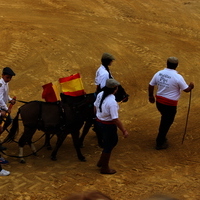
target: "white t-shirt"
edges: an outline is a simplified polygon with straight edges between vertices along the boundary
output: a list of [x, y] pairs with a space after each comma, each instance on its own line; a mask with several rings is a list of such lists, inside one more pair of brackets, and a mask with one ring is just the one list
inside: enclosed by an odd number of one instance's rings
[[95, 108], [96, 106], [96, 111], [97, 111], [96, 115], [99, 120], [106, 121], [111, 121], [118, 118], [118, 111], [119, 107], [115, 99], [115, 96], [112, 94], [108, 95], [104, 100], [102, 104], [102, 111], [101, 113], [99, 107], [102, 96], [104, 92], [103, 91], [98, 94], [96, 99], [94, 103]]
[[181, 90], [184, 90], [188, 88], [189, 87], [182, 76], [175, 70], [173, 69], [166, 68], [162, 70], [157, 72], [153, 77], [149, 84], [152, 86], [153, 86], [157, 85], [158, 89], [157, 90], [157, 96], [161, 96], [171, 100], [175, 100], [177, 101], [180, 97]]
[[13, 99], [8, 95], [9, 91], [9, 88], [8, 83], [6, 83], [3, 79], [2, 77], [0, 80], [0, 108], [6, 110], [8, 110], [8, 108], [6, 104], [10, 101]]
[[100, 66], [96, 72], [95, 83], [95, 85], [100, 85], [101, 90], [106, 84], [106, 80], [109, 79], [109, 74], [105, 67], [102, 65], [100, 65]]

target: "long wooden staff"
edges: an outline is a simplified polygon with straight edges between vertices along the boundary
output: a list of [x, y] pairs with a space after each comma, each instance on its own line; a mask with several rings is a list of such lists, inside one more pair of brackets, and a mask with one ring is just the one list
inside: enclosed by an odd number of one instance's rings
[[185, 138], [187, 127], [189, 115], [190, 110], [191, 100], [192, 91], [190, 91], [190, 95], [189, 102], [188, 110], [186, 120], [186, 122], [184, 134], [182, 140], [182, 145], [183, 143]]
[[[3, 119], [1, 124], [0, 125], [0, 135], [2, 133], [5, 122], [8, 115], [8, 113], [6, 113], [5, 117]], [[7, 108], [11, 110], [13, 105], [13, 104], [10, 103], [9, 107]], [[16, 100], [16, 98], [14, 95], [13, 99]]]

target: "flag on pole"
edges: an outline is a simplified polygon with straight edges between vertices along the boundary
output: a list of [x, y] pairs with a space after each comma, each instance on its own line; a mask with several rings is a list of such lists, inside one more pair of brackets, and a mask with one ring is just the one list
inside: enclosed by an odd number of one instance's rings
[[83, 85], [82, 80], [79, 73], [72, 75], [68, 77], [62, 78], [59, 79], [59, 80], [61, 87], [61, 92], [66, 95], [73, 96], [80, 96], [85, 94], [85, 93]]
[[42, 98], [45, 99], [46, 102], [54, 102], [59, 101], [61, 100], [60, 95], [60, 93], [71, 96], [80, 96], [86, 94], [84, 90], [83, 84], [79, 73], [67, 77], [61, 78], [57, 81], [43, 85], [43, 89]]

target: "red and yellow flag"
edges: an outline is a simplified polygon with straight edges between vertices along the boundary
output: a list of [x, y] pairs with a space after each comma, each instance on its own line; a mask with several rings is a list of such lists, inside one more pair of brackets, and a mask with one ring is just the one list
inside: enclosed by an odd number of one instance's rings
[[59, 101], [61, 100], [60, 95], [60, 93], [71, 96], [80, 96], [85, 94], [85, 93], [82, 81], [79, 73], [63, 78], [61, 78], [57, 81], [43, 85], [43, 89], [42, 98], [45, 99], [46, 102], [54, 102]]
[[61, 92], [65, 94], [65, 95], [74, 96], [80, 96], [85, 94], [85, 93], [82, 81], [79, 73], [72, 75], [68, 77], [62, 78], [59, 79], [59, 80], [61, 87]]

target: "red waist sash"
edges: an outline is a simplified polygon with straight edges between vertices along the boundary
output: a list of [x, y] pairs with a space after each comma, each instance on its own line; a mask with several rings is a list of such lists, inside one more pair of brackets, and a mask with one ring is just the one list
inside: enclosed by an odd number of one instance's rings
[[157, 96], [156, 94], [156, 101], [162, 104], [172, 106], [177, 106], [178, 102], [177, 100], [171, 100], [167, 98], [161, 96]]
[[96, 121], [100, 122], [104, 124], [116, 124], [112, 121], [103, 121], [97, 118], [96, 117]]

